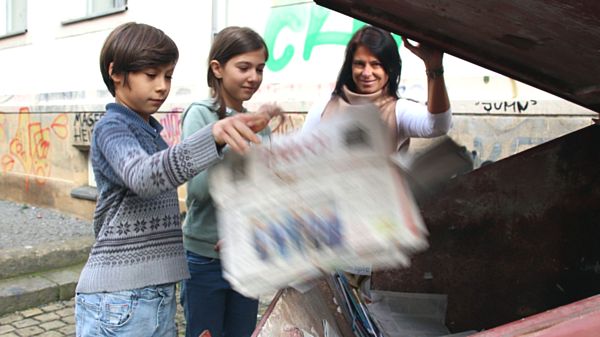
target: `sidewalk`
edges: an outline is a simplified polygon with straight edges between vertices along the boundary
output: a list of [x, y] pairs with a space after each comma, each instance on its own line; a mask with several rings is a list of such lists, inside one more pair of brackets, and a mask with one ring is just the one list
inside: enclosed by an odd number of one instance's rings
[[[0, 337], [18, 337], [31, 336], [48, 337], [75, 336], [74, 291], [81, 270], [94, 240], [91, 221], [84, 220], [49, 209], [36, 207], [0, 200]], [[178, 305], [177, 320], [179, 335], [184, 336], [185, 324], [181, 307]], [[270, 302], [271, 297], [267, 296], [260, 301], [259, 318]]]

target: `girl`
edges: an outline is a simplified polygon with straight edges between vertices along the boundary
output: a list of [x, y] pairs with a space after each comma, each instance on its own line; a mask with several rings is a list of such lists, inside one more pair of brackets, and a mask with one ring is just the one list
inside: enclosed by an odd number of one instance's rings
[[[186, 204], [188, 209], [183, 228], [186, 253], [191, 279], [183, 281], [181, 299], [187, 324], [186, 337], [197, 337], [207, 329], [213, 337], [227, 336], [232, 337], [250, 336], [254, 330], [257, 318], [258, 300], [245, 297], [233, 290], [230, 285], [222, 276], [222, 268], [219, 256], [216, 211], [208, 189], [207, 172], [203, 171], [188, 182]], [[269, 54], [264, 40], [252, 29], [241, 27], [227, 27], [216, 35], [208, 59], [207, 81], [212, 93], [212, 99], [194, 103], [184, 112], [182, 119], [182, 139], [188, 137], [206, 125], [233, 115], [246, 112], [242, 104], [251, 98], [262, 82], [263, 70]], [[271, 105], [262, 105], [257, 114], [265, 116], [261, 120], [264, 124], [252, 126], [252, 130], [261, 130], [271, 118], [282, 113], [278, 107]], [[268, 127], [259, 133], [265, 137], [271, 133]]]

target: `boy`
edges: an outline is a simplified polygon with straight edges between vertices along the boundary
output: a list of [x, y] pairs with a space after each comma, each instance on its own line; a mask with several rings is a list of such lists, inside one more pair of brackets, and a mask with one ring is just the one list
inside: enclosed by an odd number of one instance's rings
[[221, 149], [227, 144], [235, 151], [243, 153], [247, 150], [250, 142], [258, 143], [260, 139], [253, 133], [265, 126], [269, 118], [266, 114], [241, 114], [212, 123], [176, 145], [169, 147], [160, 135], [162, 126], [152, 117], [169, 95], [172, 75], [179, 55], [176, 44], [160, 30], [148, 25], [130, 22], [120, 25], [109, 34], [101, 51], [100, 66], [104, 82], [115, 99], [115, 103], [106, 104], [106, 113], [94, 128], [91, 147], [92, 163], [99, 193], [93, 221], [96, 240], [79, 280], [76, 291], [76, 336], [176, 336], [175, 316], [176, 308], [175, 283], [189, 276], [182, 241], [177, 187], [222, 158]]

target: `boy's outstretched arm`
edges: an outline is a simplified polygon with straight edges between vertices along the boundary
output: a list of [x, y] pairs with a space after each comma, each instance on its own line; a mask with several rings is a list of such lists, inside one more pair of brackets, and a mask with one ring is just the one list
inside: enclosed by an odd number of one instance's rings
[[117, 186], [124, 186], [131, 190], [140, 197], [150, 197], [169, 190], [173, 190], [205, 169], [213, 165], [222, 159], [222, 155], [218, 151], [212, 132], [212, 124], [197, 132], [179, 143], [161, 151], [149, 154], [127, 124], [120, 119], [103, 119], [94, 127], [94, 161], [96, 169], [100, 171], [103, 176]]

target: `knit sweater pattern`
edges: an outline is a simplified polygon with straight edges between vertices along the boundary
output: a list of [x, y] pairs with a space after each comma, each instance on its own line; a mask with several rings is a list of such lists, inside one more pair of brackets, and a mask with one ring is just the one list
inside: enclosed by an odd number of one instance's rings
[[106, 113], [94, 127], [91, 148], [91, 159], [99, 194], [93, 220], [94, 232], [96, 239], [86, 264], [81, 272], [76, 291], [81, 293], [110, 292], [135, 289], [179, 281], [189, 277], [183, 246], [177, 188], [202, 170], [216, 163], [222, 156], [217, 149], [211, 130], [211, 126], [203, 128], [179, 144], [169, 147], [160, 134], [163, 126], [151, 116], [148, 123], [135, 112], [120, 104], [111, 103], [106, 106]]

